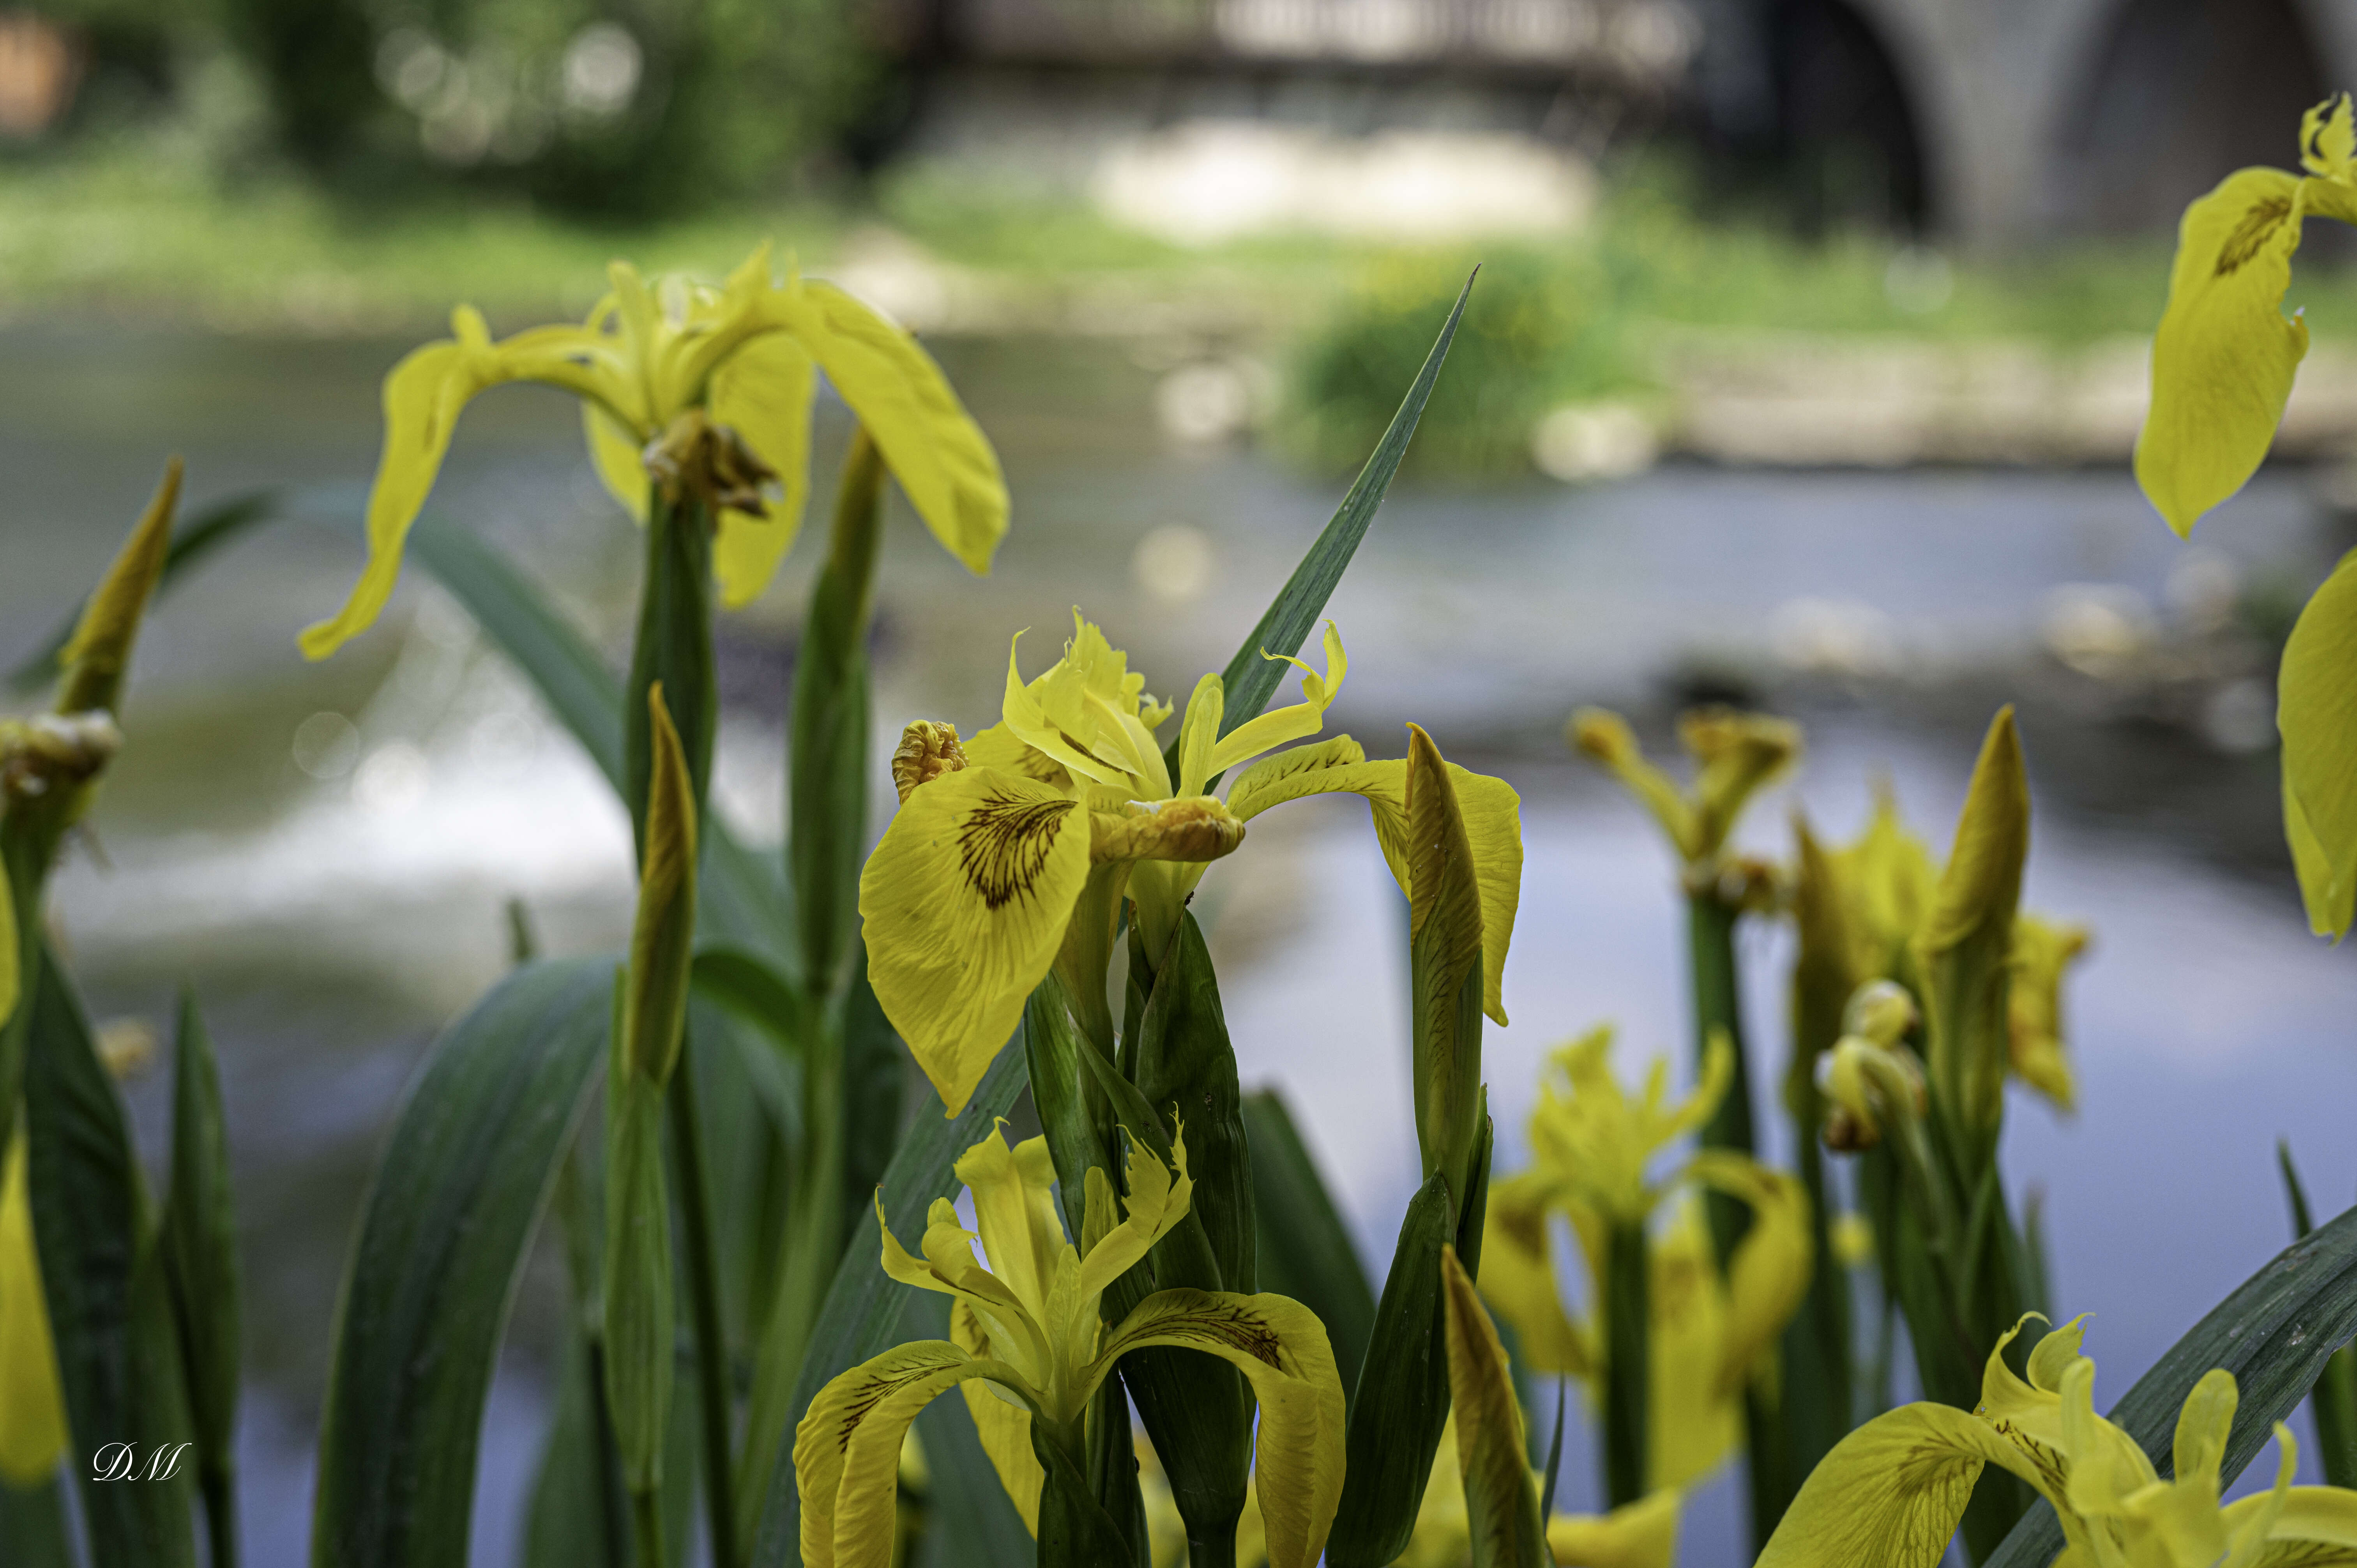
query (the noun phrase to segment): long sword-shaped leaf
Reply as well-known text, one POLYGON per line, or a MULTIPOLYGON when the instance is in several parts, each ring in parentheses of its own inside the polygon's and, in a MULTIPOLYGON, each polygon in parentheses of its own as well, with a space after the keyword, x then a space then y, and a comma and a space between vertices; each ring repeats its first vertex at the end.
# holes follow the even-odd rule
MULTIPOLYGON (((2211 1311, 2136 1381, 2108 1415, 2141 1444, 2164 1477, 2171 1475, 2174 1432, 2183 1402, 2203 1373, 2217 1367, 2233 1373, 2241 1394, 2220 1470, 2221 1484, 2230 1484, 2270 1439, 2273 1423, 2287 1417, 2314 1385, 2332 1353, 2357 1335, 2357 1208, 2351 1208, 2285 1250, 2211 1311)), ((1986 1568, 2040 1568, 2053 1560, 2064 1542, 2051 1507, 2041 1500, 2015 1526, 1986 1568)))
POLYGON ((1394 419, 1339 509, 1222 674, 1225 697, 1222 726, 1223 735, 1260 714, 1289 667, 1261 654, 1296 654, 1305 643, 1379 509, 1407 449, 1441 370, 1474 281, 1469 277, 1394 419))
POLYGON ((481 1416, 502 1332, 531 1238, 603 1061, 610 1024, 614 966, 610 958, 529 964, 513 972, 443 1036, 406 1100, 372 1184, 345 1283, 320 1444, 312 1552, 317 1568, 445 1568, 466 1561, 481 1416))
POLYGON ((161 1257, 149 1233, 148 1206, 122 1102, 93 1047, 87 1020, 69 980, 44 946, 35 997, 24 1090, 28 1131, 31 1204, 46 1298, 73 1442, 66 1462, 80 1486, 81 1509, 91 1568, 193 1568, 196 1559, 191 1514, 193 1466, 184 1464, 167 1478, 146 1479, 146 1466, 190 1437, 161 1257), (116 1466, 127 1444, 135 1478, 98 1480, 116 1466))
MULTIPOLYGON (((954 1195, 960 1185, 951 1168, 957 1156, 985 1136, 1013 1104, 1026 1082, 1026 1052, 1019 1044, 1002 1051, 963 1112, 952 1121, 938 1095, 928 1092, 877 1189, 884 1214, 898 1236, 920 1235, 931 1201, 954 1195)), ((789 1407, 799 1413, 834 1376, 902 1341, 901 1320, 913 1291, 889 1280, 880 1268, 881 1235, 873 1206, 846 1247, 826 1297, 789 1407)), ((800 1515, 790 1443, 782 1444, 770 1476, 750 1558, 754 1568, 784 1568, 797 1561, 800 1515)))
MULTIPOLYGON (((1475 279, 1469 277, 1394 419, 1341 504, 1222 672, 1224 697, 1221 733, 1226 734, 1262 713, 1290 667, 1262 654, 1298 654, 1372 521, 1406 452, 1445 360, 1475 279)), ((1175 736, 1166 750, 1166 765, 1177 774, 1178 740, 1175 736)))
MULTIPOLYGON (((469 533, 428 516, 414 524, 408 544, 409 554, 432 572, 542 693, 557 718, 578 740, 618 791, 624 784, 622 684, 590 645, 500 553, 469 533)), ((699 882, 699 927, 791 963, 794 952, 791 916, 780 880, 767 865, 742 845, 716 813, 700 822, 704 874, 699 882)))
POLYGON ((1345 1389, 1354 1391, 1376 1315, 1376 1304, 1363 1262, 1281 1097, 1275 1090, 1259 1090, 1246 1096, 1243 1109, 1254 1173, 1253 1189, 1259 1237, 1260 1289, 1301 1300, 1325 1325, 1345 1389))

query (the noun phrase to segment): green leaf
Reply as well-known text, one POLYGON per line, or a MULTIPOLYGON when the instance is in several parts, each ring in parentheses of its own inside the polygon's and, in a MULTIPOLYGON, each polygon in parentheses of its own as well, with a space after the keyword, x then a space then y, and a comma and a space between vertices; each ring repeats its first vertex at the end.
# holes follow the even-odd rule
POLYGON ((62 1484, 54 1477, 28 1489, 0 1484, 0 1541, 7 1543, 9 1568, 74 1568, 75 1559, 69 1534, 62 1484))
POLYGON ((196 1557, 191 1524, 193 1466, 183 1464, 167 1480, 95 1481, 92 1457, 109 1444, 132 1443, 142 1475, 161 1447, 191 1440, 162 1262, 149 1229, 148 1206, 122 1102, 92 1045, 87 1020, 70 982, 44 943, 34 996, 24 1091, 28 1133, 30 1196, 41 1273, 70 1429, 77 1436, 66 1461, 81 1487, 82 1520, 92 1568, 193 1568, 196 1557))
POLYGON ((1259 1289, 1300 1300, 1318 1316, 1327 1331, 1346 1389, 1355 1387, 1376 1316, 1376 1303, 1363 1262, 1281 1097, 1274 1089, 1257 1090, 1244 1097, 1243 1110, 1253 1165, 1258 1241, 1259 1289))
POLYGON ((1134 1563, 1130 1546, 1117 1520, 1099 1503, 1082 1467, 1049 1437, 1045 1422, 1031 1423, 1032 1447, 1045 1472, 1038 1515, 1039 1532, 1037 1559, 1039 1568, 1111 1568, 1134 1563))
MULTIPOLYGON (((1261 655, 1299 653, 1374 517, 1405 456, 1445 360, 1475 279, 1469 276, 1401 406, 1339 509, 1222 672, 1224 701, 1221 731, 1222 736, 1261 713, 1291 667, 1261 655)), ((1177 743, 1174 739, 1167 757, 1175 776, 1177 743)))
POLYGON ((1397 1558, 1409 1541, 1449 1407, 1440 1250, 1454 1239, 1459 1213, 1444 1174, 1435 1173, 1412 1199, 1404 1219, 1349 1416, 1344 1493, 1328 1547, 1327 1561, 1336 1568, 1377 1568, 1397 1558))
POLYGON ((623 1494, 619 1467, 602 1482, 597 1469, 604 1461, 597 1430, 598 1416, 592 1379, 602 1381, 602 1362, 576 1326, 565 1336, 559 1365, 556 1403, 528 1505, 523 1559, 526 1568, 630 1568, 627 1515, 608 1512, 608 1501, 619 1502, 623 1494))
POLYGON ((865 943, 855 937, 848 989, 843 1004, 843 1138, 845 1220, 840 1235, 855 1232, 862 1213, 872 1206, 872 1193, 883 1179, 900 1132, 908 1079, 906 1053, 886 1017, 867 979, 865 943))
POLYGON ((608 1074, 604 1271, 605 1382, 625 1477, 633 1493, 653 1491, 662 1480, 662 1456, 671 1412, 674 1363, 673 1253, 662 1155, 663 1090, 645 1076, 627 1071, 619 1051, 608 1074))
MULTIPOLYGON (((2319 1465, 2329 1486, 2357 1488, 2357 1348, 2346 1345, 2332 1355, 2309 1396, 2317 1430, 2319 1465)), ((2277 1139, 2278 1160, 2291 1210, 2295 1242, 2315 1230, 2308 1201, 2287 1140, 2277 1139)))
MULTIPOLYGON (((425 516, 414 526, 406 547, 408 557, 425 566, 463 606, 541 694, 620 795, 625 786, 622 685, 595 650, 504 556, 471 534, 425 516)), ((792 916, 782 885, 763 859, 742 846, 717 813, 707 813, 700 824, 699 929, 791 963, 796 954, 792 916)))
POLYGON ((197 1469, 216 1562, 226 1568, 235 1529, 233 1436, 239 1392, 242 1323, 235 1227, 218 1076, 211 1047, 192 994, 184 989, 180 996, 175 1071, 171 1180, 162 1227, 161 1241, 195 1439, 197 1469))
MULTIPOLYGON (((2182 1404, 2201 1375, 2221 1367, 2235 1375, 2240 1397, 2219 1473, 2222 1486, 2230 1485, 2272 1437, 2272 1424, 2287 1417, 2316 1383, 2332 1355, 2357 1335, 2357 1208, 2336 1217, 2277 1255, 2213 1308, 2145 1372, 2107 1416, 2140 1443, 2164 1478, 2173 1474, 2172 1440, 2182 1404)), ((2063 1543, 2051 1507, 2040 1500, 1987 1561, 1987 1568, 2040 1568, 2052 1561, 2063 1543)))
MULTIPOLYGON (((931 1203, 953 1195, 960 1186, 952 1169, 955 1158, 991 1133, 998 1118, 1006 1115, 1024 1086, 1026 1054, 1019 1044, 1002 1051, 958 1117, 949 1118, 938 1095, 928 1091, 877 1191, 885 1215, 898 1236, 920 1235, 931 1203)), ((889 1280, 880 1268, 881 1236, 872 1206, 846 1248, 823 1303, 789 1408, 799 1413, 831 1379, 910 1337, 902 1332, 902 1317, 913 1291, 889 1280)), ((770 1476, 750 1558, 753 1568, 785 1568, 798 1559, 800 1514, 789 1443, 780 1444, 770 1476)))
MULTIPOLYGON (((181 521, 173 532, 161 575, 152 594, 150 611, 170 587, 206 557, 253 526, 282 516, 278 497, 272 491, 255 491, 221 501, 181 521)), ((79 602, 41 645, 6 674, 5 685, 20 693, 35 691, 63 674, 59 660, 80 619, 83 604, 79 602)))
POLYGON ((603 1064, 611 1026, 614 961, 599 958, 534 963, 515 970, 441 1038, 404 1102, 365 1205, 338 1314, 334 1364, 324 1405, 312 1558, 319 1568, 439 1568, 466 1560, 482 1410, 502 1331, 533 1233, 603 1064))

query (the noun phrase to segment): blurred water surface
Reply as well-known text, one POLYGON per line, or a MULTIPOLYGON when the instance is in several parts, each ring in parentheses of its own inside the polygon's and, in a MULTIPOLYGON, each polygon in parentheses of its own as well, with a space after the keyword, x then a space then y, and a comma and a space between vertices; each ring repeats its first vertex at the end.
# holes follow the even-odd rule
MULTIPOLYGON (((2132 630, 2183 607, 2188 557, 2118 472, 1756 473, 1683 467, 1603 489, 1400 489, 1331 605, 1352 657, 1335 721, 1388 756, 1414 717, 1460 761, 1504 775, 1523 791, 1527 861, 1502 1030, 1485 1047, 1503 1170, 1518 1164, 1544 1053, 1594 1021, 1619 1021, 1624 1066, 1685 1048, 1681 928, 1667 855, 1634 807, 1564 756, 1559 724, 1582 701, 1663 711, 1679 691, 1752 692, 1808 722, 1812 753, 1796 786, 1754 811, 1750 841, 1776 853, 1793 800, 1836 837, 1857 831, 1879 775, 1942 848, 1987 714, 2019 684, 2039 815, 2026 899, 2097 932, 2069 1003, 2083 1110, 2073 1121, 2017 1096, 2007 1132, 2010 1179, 2043 1192, 2061 1311, 2088 1311, 2106 1400, 2286 1239, 2272 1140, 2288 1135, 2325 1209, 2357 1184, 2345 1117, 2357 1100, 2357 970, 2307 935, 2273 835, 2273 758, 2093 699, 2048 668, 2058 615, 2104 607, 2132 630)), ((293 637, 339 600, 359 564, 352 534, 290 521, 222 553, 155 616, 125 719, 131 738, 86 848, 59 880, 59 923, 100 1015, 161 1015, 173 984, 194 983, 221 1048, 250 1281, 245 1520, 257 1565, 304 1562, 312 1435, 344 1247, 385 1122, 433 1034, 506 966, 505 901, 522 898, 551 951, 606 950, 624 933, 630 881, 627 820, 592 768, 453 605, 414 574, 383 626, 324 666, 301 661, 293 637)), ((1017 628, 1028 673, 1048 663, 1080 603, 1166 693, 1222 664, 1341 493, 1244 448, 1174 442, 1154 416, 1166 363, 1098 344, 952 342, 943 358, 1008 462, 1017 519, 993 577, 971 581, 900 511, 885 551, 877 628, 877 765, 908 718, 987 724, 1017 628)), ((376 379, 405 344, 228 339, 141 328, 22 325, 0 334, 0 472, 10 477, 0 658, 31 649, 111 552, 167 450, 185 454, 198 502, 262 485, 316 486, 314 511, 350 502, 376 453, 376 379)), ((1245 1079, 1284 1088, 1372 1259, 1383 1259, 1413 1183, 1400 911, 1358 803, 1336 800, 1265 816, 1201 895, 1245 1079)), ((572 403, 537 388, 492 392, 467 413, 435 507, 520 556, 619 662, 636 574, 631 530, 589 479, 572 403)), ((784 695, 815 548, 803 549, 768 597, 723 622, 720 801, 754 842, 776 842, 784 695)), ((511 1559, 537 1441, 556 1293, 546 1259, 529 1278, 486 1432, 476 1560, 511 1559)), ((2329 564, 2340 527, 2299 476, 2270 472, 2203 530, 2211 571, 2297 593, 2329 564)), ((1786 943, 1762 930, 1748 950, 1761 1107, 1780 1068, 1786 943)), ((1687 1562, 1737 1562, 1736 1484, 1722 1479, 1695 1507, 1687 1562)), ((1594 1465, 1575 1420, 1562 1498, 1591 1504, 1594 1465)), ((146 1147, 161 1148, 164 1083, 130 1088, 146 1147)), ((845 427, 823 410, 819 494, 845 427)))

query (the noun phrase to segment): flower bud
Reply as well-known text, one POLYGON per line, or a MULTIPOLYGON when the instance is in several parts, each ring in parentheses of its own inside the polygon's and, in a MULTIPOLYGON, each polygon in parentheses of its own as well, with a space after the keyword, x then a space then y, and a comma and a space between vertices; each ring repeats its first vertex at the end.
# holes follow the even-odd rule
POLYGON ((1843 1017, 1846 1034, 1862 1036, 1877 1045, 1887 1047, 1898 1045, 1921 1019, 1913 996, 1903 986, 1888 980, 1878 980, 1857 988, 1849 1000, 1843 1017))

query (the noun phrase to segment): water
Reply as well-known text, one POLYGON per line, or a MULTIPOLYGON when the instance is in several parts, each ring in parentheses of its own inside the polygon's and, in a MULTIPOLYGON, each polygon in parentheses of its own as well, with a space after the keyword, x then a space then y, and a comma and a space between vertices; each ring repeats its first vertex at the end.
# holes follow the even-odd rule
MULTIPOLYGON (((1636 809, 1563 751, 1561 719, 1583 701, 1662 712, 1677 692, 1744 689, 1805 719, 1812 753, 1794 789, 1754 810, 1749 836, 1772 853, 1792 798, 1836 837, 1856 831, 1880 771, 1936 844, 1953 822, 1979 731, 1998 701, 2019 696, 2039 813, 2026 900, 2098 934, 2068 998, 2083 1111, 2072 1122, 2017 1096, 2006 1133, 2010 1178, 2044 1190, 2061 1308, 2096 1312, 2090 1339, 2107 1400, 2286 1239, 2272 1142, 2288 1135, 2321 1208, 2357 1187, 2341 1122, 2357 1095, 2357 971, 2306 935, 2275 837, 2273 764, 2201 717, 2238 677, 2231 652, 2182 678, 2138 652, 2132 681, 2064 670, 2036 647, 2091 602, 2136 632, 2187 612, 2189 559, 2117 473, 1769 474, 1671 468, 1608 490, 1403 489, 1331 604, 1352 659, 1335 725, 1395 756, 1405 718, 1523 792, 1527 872, 1505 1000, 1514 1023, 1486 1044, 1502 1170, 1515 1165, 1544 1052, 1596 1020, 1617 1020, 1625 1067, 1684 1047, 1681 930, 1668 857, 1636 809)), ((257 1565, 303 1562, 314 1423, 351 1219, 392 1106, 432 1035, 506 965, 505 901, 522 897, 551 951, 610 950, 629 916, 629 828, 600 779, 422 574, 382 628, 325 666, 302 663, 293 636, 338 603, 358 563, 348 535, 287 523, 225 553, 154 617, 126 718, 133 741, 98 812, 96 844, 59 877, 58 918, 97 1015, 162 1016, 175 983, 194 984, 220 1045, 250 1277, 245 1526, 257 1565)), ((1155 369, 1098 346, 952 344, 950 369, 1007 457, 1018 515, 995 575, 972 581, 903 515, 887 542, 877 611, 877 746, 913 716, 987 723, 1017 628, 1029 671, 1044 666, 1081 603, 1166 693, 1222 664, 1340 493, 1236 448, 1174 446, 1154 424, 1155 369)), ((364 476, 377 444, 374 378, 404 344, 230 341, 126 328, 52 327, 0 333, 0 470, 10 477, 0 658, 28 649, 106 558, 169 449, 188 456, 192 497, 364 476)), ((1306 801, 1264 818, 1202 893, 1245 1079, 1284 1089, 1372 1260, 1383 1260, 1413 1182, 1398 908, 1356 801, 1306 801)), ((489 395, 467 413, 436 506, 521 554, 618 660, 628 638, 634 540, 586 476, 572 405, 535 388, 489 395)), ((754 841, 775 842, 791 640, 817 552, 806 541, 769 597, 724 623, 720 800, 754 841)), ((507 1560, 546 1401, 540 1366, 554 1301, 544 1270, 528 1283, 487 1427, 477 1561, 507 1560)), ((2271 473, 2203 529, 2206 567, 2248 585, 2312 583, 2340 541, 2302 476, 2271 473)), ((1765 930, 1747 944, 1752 1026, 1774 1059, 1787 949, 1765 930)), ((1736 1562, 1733 1485, 1722 1480, 1692 1510, 1687 1563, 1736 1562)), ((1575 1419, 1562 1501, 1592 1505, 1594 1463, 1575 1419)), ((130 1086, 145 1147, 162 1148, 164 1083, 130 1086)), ((830 471, 843 421, 824 413, 820 474, 830 471)))

